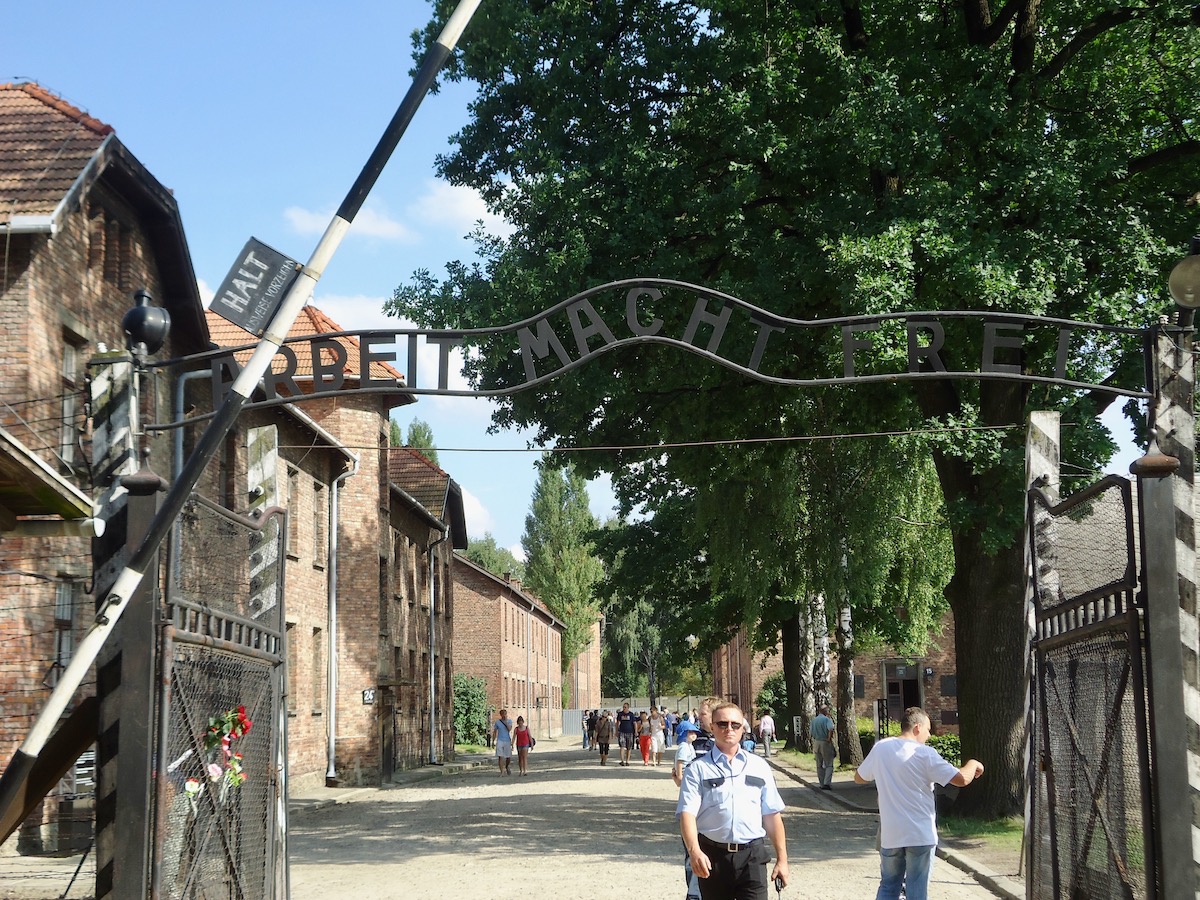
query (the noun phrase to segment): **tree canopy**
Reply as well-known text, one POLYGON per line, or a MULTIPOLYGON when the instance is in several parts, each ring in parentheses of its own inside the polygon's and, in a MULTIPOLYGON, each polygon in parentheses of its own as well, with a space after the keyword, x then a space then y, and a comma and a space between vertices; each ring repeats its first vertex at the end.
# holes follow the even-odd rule
POLYGON ((592 534, 598 524, 589 509, 586 482, 570 464, 563 466, 547 454, 538 462, 538 475, 521 543, 526 555, 525 584, 564 624, 561 659, 563 671, 590 641, 592 628, 599 619, 599 602, 594 590, 603 573, 600 562, 593 553, 592 534))
MULTIPOLYGON (((468 29, 448 76, 478 85, 470 120, 438 163, 444 178, 474 188, 516 227, 508 239, 479 238, 479 259, 449 266, 444 278, 421 272, 398 289, 390 307, 425 326, 461 328, 513 323, 591 286, 636 275, 699 282, 791 318, 944 309, 1009 311, 1111 324, 1145 325, 1162 309, 1166 274, 1197 226, 1200 30, 1193 0, 1134 4, 1011 0, 995 11, 988 0, 758 3, 615 0, 609 2, 494 0, 468 29)), ((1058 408, 1067 424, 1063 458, 1086 471, 1113 449, 1096 416, 1109 397, 1007 382, 926 381, 913 388, 790 391, 751 382, 670 350, 634 347, 606 354, 583 369, 501 401, 496 424, 525 426, 561 446, 629 448, 586 454, 584 476, 607 469, 626 508, 679 491, 708 491, 723 504, 728 534, 757 535, 762 546, 782 536, 756 528, 761 507, 797 503, 782 488, 797 481, 802 454, 763 453, 757 470, 729 475, 730 441, 860 433, 863 418, 883 429, 935 432, 931 453, 951 530, 955 569, 945 594, 955 613, 962 747, 988 765, 989 777, 960 804, 988 814, 1013 812, 1021 802, 1021 616, 1022 422, 1028 408, 1058 408), (666 442, 708 445, 692 449, 653 449, 666 442)), ((1072 356, 1074 371, 1093 384, 1141 361, 1125 347, 1100 343, 1072 356)), ((471 357, 468 376, 487 388, 520 382, 519 360, 481 353, 471 357)), ((885 328, 871 335, 880 360, 906 353, 901 337, 885 328)), ((1056 348, 1026 337, 1020 364, 1044 368, 1056 348)), ((981 336, 963 327, 948 352, 978 358, 981 336)), ((774 572, 800 584, 808 567, 775 553, 774 572)), ((815 348, 786 361, 798 377, 813 367, 815 348)), ((416 41, 428 45, 439 29, 433 22, 416 41)), ((739 593, 759 577, 746 564, 739 593)), ((437 0, 437 21, 448 14, 449 0, 437 0)))
POLYGON ((482 566, 494 575, 502 576, 507 572, 520 581, 525 581, 524 565, 508 548, 499 546, 492 534, 488 532, 481 538, 471 538, 464 553, 467 558, 482 566))

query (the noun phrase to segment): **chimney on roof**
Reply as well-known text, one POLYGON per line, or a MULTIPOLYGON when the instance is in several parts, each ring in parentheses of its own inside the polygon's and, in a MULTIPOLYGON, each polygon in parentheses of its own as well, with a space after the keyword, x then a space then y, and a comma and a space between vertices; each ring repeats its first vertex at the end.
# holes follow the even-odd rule
POLYGON ((503 578, 506 583, 510 583, 512 579, 512 571, 507 571, 503 573, 503 578))

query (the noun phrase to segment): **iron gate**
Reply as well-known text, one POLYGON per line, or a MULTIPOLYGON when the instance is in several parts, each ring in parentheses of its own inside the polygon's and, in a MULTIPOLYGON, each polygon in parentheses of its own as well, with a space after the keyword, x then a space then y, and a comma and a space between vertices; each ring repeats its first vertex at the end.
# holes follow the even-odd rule
POLYGON ((163 677, 157 764, 160 773, 152 872, 156 896, 164 898, 272 898, 286 865, 283 832, 285 734, 281 712, 284 683, 282 510, 269 510, 257 520, 244 519, 195 494, 181 513, 167 599, 163 647, 163 677))
POLYGON ((1143 619, 1138 597, 1131 482, 1114 474, 1054 506, 1037 488, 1029 492, 1028 511, 1035 600, 1034 662, 1035 666, 1031 836, 1029 848, 1029 896, 1035 898, 1151 898, 1155 896, 1155 861, 1151 809, 1143 619))

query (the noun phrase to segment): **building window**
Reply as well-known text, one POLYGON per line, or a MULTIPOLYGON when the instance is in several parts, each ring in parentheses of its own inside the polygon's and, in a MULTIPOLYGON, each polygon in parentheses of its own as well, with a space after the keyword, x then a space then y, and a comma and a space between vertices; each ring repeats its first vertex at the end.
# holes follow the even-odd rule
POLYGON ((299 552, 300 488, 300 474, 298 469, 289 465, 287 469, 287 495, 285 503, 288 513, 287 554, 293 558, 298 558, 299 552))
POLYGON ((297 714, 296 704, 299 662, 299 636, 294 623, 286 623, 286 646, 288 674, 287 682, 287 708, 289 716, 293 716, 297 714))
POLYGON ((57 685, 62 673, 73 657, 74 643, 73 626, 75 609, 81 597, 81 587, 77 582, 64 581, 56 584, 55 607, 55 658, 45 681, 46 686, 53 687, 57 685))
POLYGON ((68 335, 64 335, 61 372, 62 384, 61 415, 61 425, 59 453, 61 460, 68 469, 74 468, 78 460, 77 440, 78 436, 78 401, 80 389, 79 368, 81 344, 68 335))
POLYGON ((326 565, 327 551, 327 522, 328 518, 326 490, 324 485, 319 482, 313 481, 313 553, 314 567, 322 568, 326 565))
POLYGON ((324 654, 323 632, 321 628, 313 628, 312 633, 313 642, 312 653, 312 711, 314 715, 320 715, 324 709, 324 687, 325 677, 324 654))

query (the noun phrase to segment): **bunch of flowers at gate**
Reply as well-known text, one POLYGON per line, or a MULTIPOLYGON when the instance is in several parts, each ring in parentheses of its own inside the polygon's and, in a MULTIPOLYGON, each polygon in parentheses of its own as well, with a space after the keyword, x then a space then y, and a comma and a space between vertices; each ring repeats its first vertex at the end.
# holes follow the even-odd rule
MULTIPOLYGON (((209 718, 204 737, 204 748, 210 755, 210 761, 206 768, 206 774, 211 782, 223 782, 236 789, 247 779, 243 766, 243 755, 232 748, 233 741, 246 735, 253 725, 243 705, 223 713, 209 718), (214 758, 212 754, 219 749, 219 754, 214 758)), ((201 785, 199 779, 187 779, 184 791, 193 796, 199 793, 201 785)))

